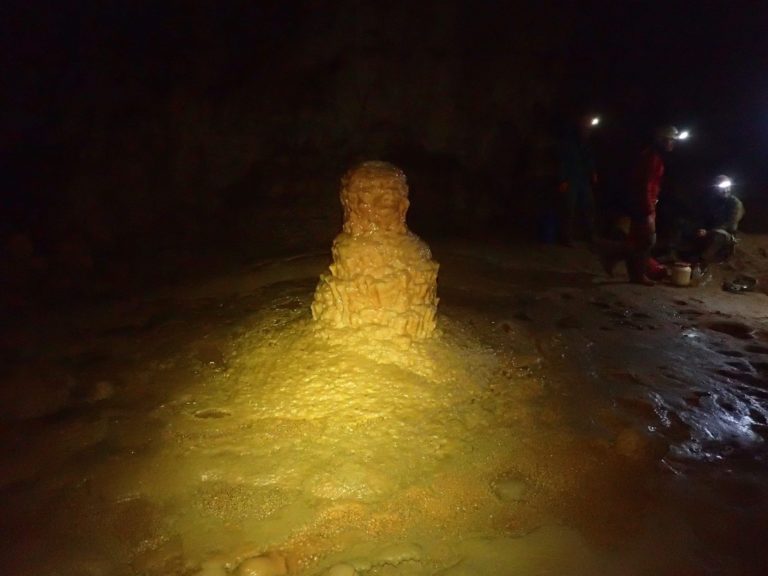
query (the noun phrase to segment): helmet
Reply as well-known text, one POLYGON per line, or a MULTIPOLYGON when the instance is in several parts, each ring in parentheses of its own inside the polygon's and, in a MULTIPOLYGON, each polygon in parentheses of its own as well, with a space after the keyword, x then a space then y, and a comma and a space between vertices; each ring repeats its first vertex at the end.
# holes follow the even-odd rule
POLYGON ((672 126, 664 126, 656 129, 655 135, 657 140, 677 140, 681 134, 676 127, 672 126))

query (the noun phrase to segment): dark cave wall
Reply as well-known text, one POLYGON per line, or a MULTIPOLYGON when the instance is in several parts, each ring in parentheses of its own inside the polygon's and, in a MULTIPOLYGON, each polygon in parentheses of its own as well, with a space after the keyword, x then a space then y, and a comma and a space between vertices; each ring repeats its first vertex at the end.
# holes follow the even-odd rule
MULTIPOLYGON (((341 224, 336 188, 342 172, 359 159, 382 158, 404 167, 412 186, 411 227, 426 234, 470 233, 492 223, 530 221, 530 209, 541 181, 547 137, 542 127, 568 80, 567 45, 571 14, 568 2, 517 9, 513 3, 471 6, 452 0, 443 2, 373 4, 362 2, 124 2, 23 4, 5 8, 5 65, 16 83, 4 143, 12 175, 3 230, 6 252, 18 250, 19 234, 28 240, 20 259, 32 252, 49 270, 58 259, 99 272, 117 263, 149 261, 165 254, 200 254, 220 249, 244 258, 326 247, 341 224)), ((135 273, 136 265, 115 274, 122 277, 135 273)))

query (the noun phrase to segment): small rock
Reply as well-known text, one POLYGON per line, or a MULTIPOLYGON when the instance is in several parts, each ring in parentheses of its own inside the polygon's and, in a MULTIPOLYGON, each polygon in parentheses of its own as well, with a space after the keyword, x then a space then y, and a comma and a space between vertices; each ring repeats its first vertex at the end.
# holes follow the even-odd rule
POLYGON ((237 568, 237 576, 282 576, 287 574, 287 567, 285 558, 276 554, 269 554, 253 558, 247 559, 237 568))
POLYGON ((349 564, 343 563, 342 564, 338 564, 332 567, 327 571, 326 576, 356 576, 357 572, 354 567, 349 564))

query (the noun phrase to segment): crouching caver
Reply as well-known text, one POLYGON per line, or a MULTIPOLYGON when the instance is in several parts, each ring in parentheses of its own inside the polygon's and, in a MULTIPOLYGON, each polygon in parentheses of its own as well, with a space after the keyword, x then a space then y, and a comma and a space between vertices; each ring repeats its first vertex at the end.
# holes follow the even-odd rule
POLYGON ((677 242, 672 245, 673 257, 704 266, 724 262, 734 254, 737 242, 735 234, 745 213, 743 204, 731 191, 731 180, 725 176, 720 176, 713 187, 697 198, 696 207, 692 214, 678 220, 675 235, 677 242))

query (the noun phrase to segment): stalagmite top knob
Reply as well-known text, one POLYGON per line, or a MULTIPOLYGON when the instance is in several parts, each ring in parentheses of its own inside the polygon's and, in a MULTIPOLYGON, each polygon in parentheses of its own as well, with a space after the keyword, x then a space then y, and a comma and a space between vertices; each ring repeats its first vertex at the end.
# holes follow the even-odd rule
POLYGON ((408 189, 404 173, 392 164, 378 161, 368 161, 360 164, 349 170, 343 177, 340 196, 344 211, 344 232, 355 236, 377 232, 391 232, 402 233, 406 232, 405 216, 409 206, 408 189))

